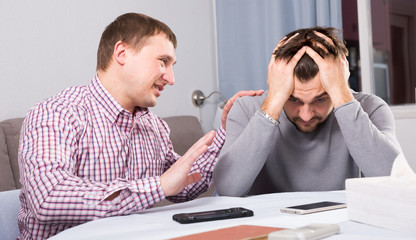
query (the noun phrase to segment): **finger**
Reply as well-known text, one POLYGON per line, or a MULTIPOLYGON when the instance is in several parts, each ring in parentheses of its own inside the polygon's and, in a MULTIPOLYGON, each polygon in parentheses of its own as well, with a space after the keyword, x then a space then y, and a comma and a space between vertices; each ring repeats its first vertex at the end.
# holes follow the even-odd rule
POLYGON ((300 34, 298 33, 294 33, 296 34, 292 35, 288 40, 286 35, 282 40, 280 40, 276 47, 274 51, 275 51, 280 47, 286 44, 291 40, 298 35, 300 34))
POLYGON ((226 122, 228 114, 235 101, 238 97, 247 96, 255 96, 255 95, 259 96, 263 94, 264 92, 264 90, 250 90, 246 91, 241 91, 236 94, 231 98, 228 100, 224 106, 223 111, 221 116, 221 120, 223 129, 226 129, 226 122))
POLYGON ((348 65, 348 61, 345 55, 346 54, 341 54, 341 58, 345 63, 346 61, 348 65))
POLYGON ((246 91, 240 91, 237 93, 232 97, 228 100, 227 101, 224 107, 223 114, 224 116, 224 113, 228 113, 228 112, 237 98, 244 96, 249 96, 260 95, 265 92, 263 91, 265 90, 248 90, 246 91))
POLYGON ((245 91, 240 91, 231 98, 231 99, 235 99, 234 100, 240 97, 245 96, 253 96, 257 94, 257 91, 252 90, 249 90, 245 91))
POLYGON ((290 61, 289 60, 288 67, 289 67, 294 69, 299 60, 300 60, 305 53, 306 52, 306 48, 305 46, 303 47, 294 55, 290 61))
POLYGON ((278 45, 284 42, 285 40, 286 42, 287 36, 284 36, 280 41, 279 39, 278 45))
POLYGON ((258 96, 262 95, 265 91, 261 89, 262 90, 259 90, 255 91, 257 96, 258 96))
POLYGON ((205 135, 196 142, 183 156, 179 161, 185 161, 192 164, 200 155, 206 151, 209 145, 211 145, 215 136, 215 131, 211 131, 205 135))
POLYGON ((294 38, 300 34, 298 32, 296 33, 290 37, 287 41, 284 42, 284 44, 286 44, 292 40, 294 38))
POLYGON ((334 43, 331 38, 330 38, 324 34, 314 30, 313 32, 315 32, 313 33, 319 37, 323 38, 325 41, 334 46, 334 43))
POLYGON ((187 159, 192 158, 188 161, 193 161, 192 159, 196 159, 197 158, 204 152, 203 150, 212 144, 212 140, 214 139, 215 133, 214 131, 211 131, 201 138, 190 148, 186 152, 182 157, 180 160, 182 161, 186 161, 186 159, 187 159), (181 160, 184 159, 185 159, 185 160, 181 160))
POLYGON ((274 60, 276 56, 275 55, 278 48, 286 44, 287 43, 299 34, 300 33, 296 33, 288 39, 287 40, 287 36, 283 37, 278 43, 274 49, 270 60, 270 64, 274 60))
POLYGON ((188 150, 188 152, 175 162, 175 168, 178 173, 188 174, 196 160, 204 153, 208 150, 208 146, 206 145, 202 145, 192 151, 188 150))
POLYGON ((311 48, 310 47, 306 47, 306 54, 308 54, 318 65, 324 61, 324 59, 317 53, 311 48))
POLYGON ((185 183, 186 185, 185 187, 189 185, 199 181, 202 177, 202 175, 200 173, 196 172, 197 173, 193 173, 187 176, 185 183))

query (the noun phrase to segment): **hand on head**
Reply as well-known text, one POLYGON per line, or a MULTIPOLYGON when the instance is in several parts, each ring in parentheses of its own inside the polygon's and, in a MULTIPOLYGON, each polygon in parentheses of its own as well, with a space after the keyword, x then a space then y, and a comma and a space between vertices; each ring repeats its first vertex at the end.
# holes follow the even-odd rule
POLYGON ((306 51, 306 47, 302 47, 288 62, 283 59, 276 59, 275 54, 279 47, 281 47, 289 42, 298 35, 296 34, 287 40, 285 36, 277 45, 271 58, 268 67, 268 81, 269 91, 267 96, 262 106, 262 110, 270 116, 276 120, 278 120, 282 108, 284 104, 292 93, 294 85, 294 69, 296 65, 306 51))
MULTIPOLYGON (((354 99, 351 93, 348 83, 348 79, 350 74, 349 69, 349 65, 345 53, 339 52, 337 56, 327 57, 323 58, 315 51, 311 48, 307 46, 306 54, 308 54, 319 67, 319 74, 322 85, 330 97, 332 101, 335 108, 341 105, 354 99)), ((328 43, 333 46, 335 46, 331 38, 317 31, 313 31, 316 35, 324 39, 328 43)))
POLYGON ((333 104, 335 108, 341 105, 354 99, 348 85, 349 71, 348 62, 344 54, 336 58, 330 57, 323 58, 318 54, 311 48, 307 46, 306 52, 315 62, 319 66, 319 71, 318 73, 323 87, 330 97, 333 104))
MULTIPOLYGON (((309 34, 305 34, 311 29, 304 29, 301 36, 298 32, 294 34, 288 39, 285 37, 279 42, 273 52, 268 68, 268 79, 269 91, 265 101, 262 106, 262 110, 277 120, 279 116, 284 104, 293 92, 295 77, 295 68, 305 53, 315 62, 320 79, 322 85, 332 100, 335 107, 354 99, 348 85, 349 69, 345 54, 347 53, 345 46, 336 39, 334 40, 330 37, 313 29, 313 34, 323 40, 317 40, 309 34), (292 51, 300 48, 293 57, 290 57, 292 51), (292 41, 301 41, 304 46, 298 44, 292 41), (281 47, 283 52, 277 50, 281 47), (324 58, 319 54, 325 54, 324 58), (302 39, 303 35, 307 39, 302 39), (329 51, 328 46, 331 46, 329 51)), ((315 73, 309 72, 309 68, 305 68, 307 72, 303 72, 307 79, 314 76, 315 73)), ((334 37, 331 29, 324 29, 323 32, 328 31, 330 36, 334 37)), ((299 74, 297 69, 296 74, 299 74)))

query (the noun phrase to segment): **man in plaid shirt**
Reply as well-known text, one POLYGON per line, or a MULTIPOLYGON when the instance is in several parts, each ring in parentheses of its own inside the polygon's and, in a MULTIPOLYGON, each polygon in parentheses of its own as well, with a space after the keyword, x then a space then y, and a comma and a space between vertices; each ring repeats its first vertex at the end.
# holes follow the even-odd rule
POLYGON ((45 239, 73 226, 95 219, 104 217, 131 214, 150 207, 154 204, 166 198, 175 202, 191 200, 207 190, 212 181, 212 172, 225 138, 225 122, 227 114, 235 98, 244 95, 258 95, 261 91, 239 92, 226 104, 222 118, 222 127, 216 132, 209 132, 191 147, 182 157, 175 153, 169 138, 169 129, 166 123, 147 108, 156 105, 157 99, 167 84, 174 85, 173 66, 175 62, 176 37, 168 26, 157 20, 142 14, 129 13, 120 16, 106 28, 101 37, 97 57, 97 73, 89 85, 69 88, 31 108, 27 115, 22 128, 19 151, 19 162, 22 186, 20 199, 21 203, 18 220, 21 235, 19 239, 45 239))

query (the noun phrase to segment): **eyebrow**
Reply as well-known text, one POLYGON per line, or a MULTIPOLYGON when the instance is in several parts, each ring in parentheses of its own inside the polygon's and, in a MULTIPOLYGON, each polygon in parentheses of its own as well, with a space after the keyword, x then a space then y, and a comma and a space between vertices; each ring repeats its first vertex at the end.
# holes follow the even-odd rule
POLYGON ((326 92, 323 93, 315 97, 315 99, 322 98, 320 97, 328 96, 328 93, 326 92))

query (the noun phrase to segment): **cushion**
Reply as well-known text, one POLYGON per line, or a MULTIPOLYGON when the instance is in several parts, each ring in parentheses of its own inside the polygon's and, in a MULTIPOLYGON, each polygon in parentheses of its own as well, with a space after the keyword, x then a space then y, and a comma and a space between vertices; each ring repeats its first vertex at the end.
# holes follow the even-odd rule
POLYGON ((0 126, 3 130, 5 135, 5 140, 7 144, 7 149, 9 156, 11 169, 13 174, 16 187, 17 188, 21 188, 20 179, 19 169, 18 164, 18 148, 19 144, 20 132, 23 122, 24 118, 13 118, 15 119, 10 119, 0 122, 0 126))
POLYGON ((14 180, 9 157, 6 142, 6 137, 4 133, 3 128, 0 127, 0 191, 2 191, 16 189, 16 185, 14 180))
POLYGON ((182 155, 197 141, 204 135, 202 129, 201 125, 198 119, 194 116, 175 116, 173 117, 169 117, 163 118, 168 125, 171 131, 170 136, 174 149, 178 154, 182 155))

